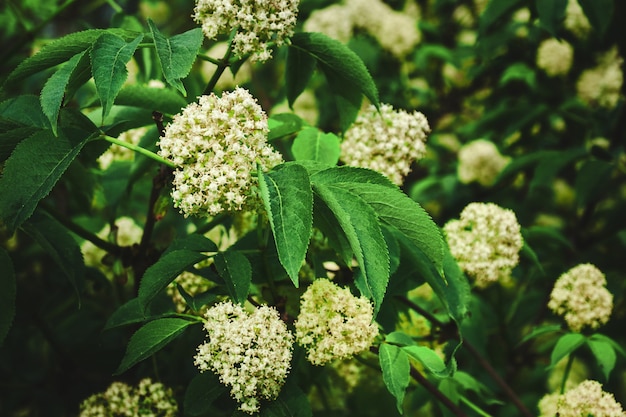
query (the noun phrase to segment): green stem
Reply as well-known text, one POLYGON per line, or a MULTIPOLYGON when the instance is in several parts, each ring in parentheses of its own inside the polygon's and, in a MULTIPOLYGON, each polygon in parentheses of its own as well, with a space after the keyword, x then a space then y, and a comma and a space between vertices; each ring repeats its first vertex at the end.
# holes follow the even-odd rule
POLYGON ((571 353, 568 357, 568 360, 565 368, 561 385, 560 390, 560 395, 564 394, 567 380, 568 380, 571 369, 573 363, 574 357, 571 353))
POLYGON ((233 33, 226 52, 222 58, 216 62, 217 66, 215 71, 207 85, 202 95, 207 95, 211 93, 214 89, 219 79, 225 70, 229 65, 229 61, 232 51, 232 40, 234 37, 233 33))
POLYGON ((471 409, 479 415, 483 417, 492 417, 492 416, 484 411, 470 400, 463 396, 460 396, 460 400, 471 409))
POLYGON ((117 4, 114 0, 106 0, 106 2, 111 6, 109 7, 113 8, 116 13, 121 13, 123 12, 123 8, 117 4))
MULTIPOLYGON (((197 54, 197 58, 211 63, 217 66, 221 65, 221 61, 219 60, 203 54, 197 54)), ((142 44, 138 45, 141 46, 141 45, 142 44)))
POLYGON ((134 144, 120 140, 116 138, 106 135, 102 135, 101 138, 111 143, 127 148, 145 156, 154 160, 171 168, 175 169, 177 166, 172 162, 166 159, 165 159, 153 152, 134 144))

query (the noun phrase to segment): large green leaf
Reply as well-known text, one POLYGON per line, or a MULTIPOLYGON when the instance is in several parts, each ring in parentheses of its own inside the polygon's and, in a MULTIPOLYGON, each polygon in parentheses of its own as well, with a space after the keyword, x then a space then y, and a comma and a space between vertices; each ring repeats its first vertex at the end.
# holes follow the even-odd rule
POLYGON ((181 81, 184 78, 188 75, 195 60, 203 41, 203 34, 201 28, 195 28, 181 34, 176 35, 170 38, 166 38, 158 29, 152 21, 148 18, 148 24, 153 37, 159 63, 167 82, 186 96, 186 91, 181 81))
POLYGON ((565 16, 565 10, 567 6, 568 0, 552 0, 548 1, 544 0, 536 0, 535 4, 539 15, 540 25, 545 29, 553 36, 557 36, 557 32, 565 16))
POLYGON ((178 114, 187 104, 184 98, 179 95, 175 90, 168 88, 156 88, 135 84, 123 86, 115 100, 116 105, 139 107, 153 111, 157 111, 168 114, 178 114))
POLYGON ((226 386, 221 383, 218 376, 210 372, 204 372, 195 376, 191 381, 186 389, 183 403, 184 407, 185 415, 198 416, 208 414, 214 401, 223 393, 227 390, 226 386))
POLYGON ((102 116, 103 120, 108 114, 116 97, 127 78, 128 74, 126 66, 132 57, 137 47, 143 38, 143 35, 139 35, 132 41, 128 43, 120 36, 109 33, 104 33, 94 42, 90 52, 92 71, 96 89, 102 105, 102 116))
POLYGON ((114 374, 118 375, 124 372, 139 362, 149 357, 161 349, 182 333, 187 327, 197 322, 177 318, 163 318, 149 322, 140 328, 131 338, 127 347, 126 352, 119 366, 114 374))
POLYGON ((45 84, 41 92, 40 98, 42 110, 50 122, 53 131, 56 136, 57 132, 57 126, 58 116, 69 80, 81 59, 87 53, 83 51, 74 56, 51 76, 45 84))
POLYGON ((388 390, 396 399, 397 408, 399 413, 403 415, 403 403, 406 390, 410 380, 410 363, 407 353, 401 348, 397 346, 384 343, 379 347, 379 360, 382 372, 383 380, 388 390))
POLYGON ((560 360, 569 355, 585 343, 586 337, 579 333, 567 333, 560 337, 555 345, 551 354, 551 360, 550 364, 548 368, 554 367, 560 360))
POLYGON ((268 136, 268 142, 279 138, 294 134, 302 129, 303 121, 300 117, 292 113, 281 113, 270 116, 268 120, 269 133, 268 136))
POLYGON ((429 348, 424 346, 419 346, 413 345, 411 346, 406 346, 402 348, 409 356, 421 362, 424 367, 430 372, 436 374, 440 374, 446 371, 446 366, 444 362, 440 356, 433 350, 429 348))
POLYGON ((602 37, 610 25, 610 24, 614 14, 614 0, 578 0, 584 12, 594 29, 596 29, 599 33, 602 37))
POLYGON ((13 83, 45 69, 50 68, 68 61, 75 55, 87 49, 103 34, 116 34, 127 40, 135 38, 139 33, 116 28, 112 29, 93 29, 72 33, 48 43, 36 54, 26 59, 14 70, 11 73, 4 84, 13 83))
POLYGON ((226 250, 228 251, 218 253, 214 258, 214 262, 219 274, 225 281, 231 298, 236 302, 242 304, 246 301, 250 287, 252 278, 252 268, 246 256, 240 252, 233 250, 226 250))
POLYGON ((377 184, 356 182, 337 183, 337 187, 342 187, 358 196, 372 207, 379 218, 394 227, 402 233, 424 253, 433 263, 439 273, 443 274, 444 243, 439 229, 430 216, 421 206, 399 190, 377 184))
POLYGON ((362 293, 373 300, 376 312, 378 312, 384 297, 389 279, 389 256, 385 241, 376 215, 372 208, 357 195, 343 188, 331 185, 321 184, 314 184, 314 191, 330 210, 337 220, 347 239, 359 265, 360 273, 356 275, 356 284, 362 293))
MULTIPOLYGON (((360 106, 361 96, 365 95, 374 105, 379 106, 378 92, 375 84, 365 65, 359 57, 344 44, 321 33, 297 33, 292 38, 290 47, 294 48, 313 57, 316 61, 319 69, 324 73, 337 99, 338 110, 340 113, 341 127, 344 131, 352 122, 356 116, 355 107, 357 112, 360 106)), ((303 81, 298 81, 297 87, 290 93, 294 96, 303 81)))
POLYGON ((74 288, 78 297, 80 285, 84 277, 84 263, 81 251, 76 241, 66 228, 57 221, 48 215, 37 210, 22 226, 22 229, 42 247, 48 255, 52 258, 68 279, 71 284, 74 288))
POLYGON ((448 247, 444 244, 444 252, 443 267, 446 286, 446 302, 450 316, 456 321, 459 326, 469 313, 469 306, 471 298, 471 290, 469 282, 467 278, 450 252, 448 247))
POLYGON ((185 250, 199 252, 217 252, 218 250, 217 245, 210 239, 200 234, 194 233, 173 241, 164 252, 162 256, 170 252, 178 250, 185 250))
POLYGON ((55 138, 51 130, 44 130, 36 133, 19 143, 5 164, 2 177, 0 177, 0 216, 9 230, 13 231, 31 216, 39 201, 48 194, 81 150, 88 138, 75 145, 71 144, 60 131, 59 137, 55 138))
POLYGON ((599 367, 603 374, 606 381, 608 381, 610 374, 614 368, 616 363, 616 354, 612 343, 604 339, 591 337, 587 339, 587 344, 595 357, 599 367))
POLYGON ((105 330, 125 325, 144 322, 147 317, 142 308, 138 298, 133 298, 122 305, 110 315, 103 329, 105 330))
POLYGON ((289 106, 292 106, 300 94, 303 92, 312 76, 315 68, 315 58, 304 50, 297 48, 289 48, 287 53, 286 68, 286 92, 289 106))
POLYGON ((42 110, 39 98, 33 95, 23 95, 3 101, 0 105, 0 117, 9 121, 20 123, 25 126, 46 129, 50 128, 49 122, 42 110))
POLYGON ((274 236, 280 261, 296 287, 298 287, 298 273, 305 258, 311 234, 313 196, 309 176, 307 170, 298 164, 293 163, 285 165, 266 174, 259 170, 259 184, 262 198, 270 221, 270 225, 274 236))
POLYGON ((0 246, 0 269, 2 272, 0 275, 0 344, 1 347, 12 325, 15 313, 16 283, 13 265, 11 259, 6 251, 0 246))
POLYGON ((158 293, 164 289, 179 275, 187 268, 207 258, 204 254, 184 249, 168 252, 162 256, 157 262, 147 269, 143 276, 139 287, 138 296, 142 308, 144 313, 150 303, 158 293))
POLYGON ((357 167, 345 166, 341 166, 339 167, 333 167, 315 172, 311 177, 312 183, 318 183, 330 185, 344 183, 367 183, 380 185, 397 190, 399 188, 389 180, 390 179, 378 172, 370 169, 357 167))
POLYGON ((341 150, 340 143, 340 139, 332 133, 324 133, 316 128, 308 127, 299 132, 292 145, 292 153, 297 161, 304 160, 313 160, 331 166, 336 165, 339 160, 341 150))

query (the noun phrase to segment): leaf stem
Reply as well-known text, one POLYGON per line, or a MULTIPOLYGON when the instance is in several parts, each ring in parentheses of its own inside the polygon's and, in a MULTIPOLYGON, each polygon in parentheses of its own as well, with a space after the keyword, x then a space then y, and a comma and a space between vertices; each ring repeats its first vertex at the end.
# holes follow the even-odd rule
POLYGON ((219 79, 225 70, 229 65, 229 60, 232 53, 232 43, 234 36, 233 32, 227 50, 224 55, 220 60, 215 60, 217 67, 211 78, 208 83, 202 95, 207 95, 211 93, 214 89, 219 79))
POLYGON ((127 148, 147 157, 152 159, 160 163, 165 165, 170 168, 176 168, 176 165, 172 162, 160 156, 155 153, 137 145, 103 134, 99 137, 111 143, 127 148))
POLYGON ((565 393, 566 383, 569 377, 569 376, 574 359, 574 356, 570 353, 563 375, 563 377, 560 389, 560 393, 561 395, 565 393))
POLYGON ((471 401, 464 396, 460 396, 460 400, 474 411, 479 415, 483 417, 492 417, 491 415, 487 413, 471 401))

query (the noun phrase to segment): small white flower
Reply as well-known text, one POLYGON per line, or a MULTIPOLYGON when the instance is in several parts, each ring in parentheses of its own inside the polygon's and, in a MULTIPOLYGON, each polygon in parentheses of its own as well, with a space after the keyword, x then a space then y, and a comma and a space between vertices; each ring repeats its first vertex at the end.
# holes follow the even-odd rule
POLYGON ((459 162, 457 171, 460 182, 468 184, 475 181, 484 186, 491 186, 495 181, 499 174, 509 162, 510 158, 502 156, 493 142, 483 139, 479 139, 470 142, 462 146, 458 153, 458 158, 459 162))

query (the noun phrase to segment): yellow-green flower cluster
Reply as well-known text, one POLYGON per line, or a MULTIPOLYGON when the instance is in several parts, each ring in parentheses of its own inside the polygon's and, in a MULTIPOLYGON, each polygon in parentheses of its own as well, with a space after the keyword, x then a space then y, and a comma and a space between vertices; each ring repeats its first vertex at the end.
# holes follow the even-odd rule
POLYGON ((397 185, 401 185, 406 175, 410 172, 412 163, 422 158, 426 151, 425 142, 430 129, 427 119, 422 113, 415 111, 411 113, 404 110, 394 110, 390 104, 380 104, 380 114, 372 104, 361 112, 352 126, 345 133, 342 145, 341 159, 348 165, 368 168, 384 174, 397 185))
POLYGON ((256 171, 257 163, 265 171, 282 162, 282 156, 272 149, 267 142, 268 124, 266 115, 254 97, 246 89, 238 88, 230 92, 226 92, 220 97, 213 94, 201 96, 198 103, 191 103, 166 127, 164 136, 159 141, 159 154, 177 165, 174 175, 172 197, 175 205, 184 215, 213 216, 222 212, 256 208, 260 203, 257 191, 257 182, 253 175, 256 171))
POLYGON ((538 47, 536 59, 537 67, 545 71, 547 75, 552 76, 566 75, 570 71, 573 61, 574 50, 571 44, 565 41, 560 41, 554 38, 550 38, 543 41, 538 47))
POLYGON ((493 185, 499 174, 510 161, 510 157, 504 157, 493 142, 483 139, 479 139, 470 142, 464 145, 459 149, 457 173, 460 182, 467 184, 475 181, 485 187, 493 185))
POLYGON ((125 383, 119 382, 114 382, 102 393, 95 394, 86 399, 80 406, 80 412, 79 417, 176 417, 178 413, 178 406, 171 389, 165 387, 162 383, 153 382, 148 377, 140 381, 137 387, 133 387, 125 383))
POLYGON ((475 203, 466 206, 460 214, 460 219, 449 221, 444 227, 444 233, 452 254, 463 271, 474 280, 476 287, 484 288, 498 281, 509 279, 512 270, 519 262, 519 252, 523 245, 520 226, 514 212, 492 203, 475 203))
POLYGON ((340 287, 327 279, 319 278, 312 283, 301 297, 300 313, 295 323, 296 333, 296 341, 307 350, 307 358, 313 365, 322 365, 337 359, 345 359, 368 349, 378 334, 378 326, 373 321, 373 307, 367 298, 353 296, 349 289, 340 287))
POLYGON ((289 331, 285 323, 280 319, 278 311, 274 307, 262 306, 249 313, 241 305, 226 301, 218 304, 207 310, 205 328, 208 334, 208 340, 197 348, 198 352, 195 358, 195 365, 202 371, 210 370, 219 376, 220 381, 231 388, 230 394, 238 403, 241 411, 251 414, 259 411, 259 399, 273 400, 277 397, 289 371, 293 345, 293 336, 289 331))
POLYGON ((548 394, 541 399, 539 403, 540 417, 585 417, 589 416, 600 417, 624 417, 626 414, 622 408, 621 404, 616 401, 613 395, 602 390, 602 386, 599 382, 592 380, 585 380, 577 386, 567 391, 561 395, 557 393, 548 394))
POLYGON ((623 72, 621 68, 623 61, 619 54, 617 47, 613 47, 608 51, 600 55, 598 58, 596 67, 583 71, 578 80, 576 85, 578 96, 582 101, 591 106, 598 106, 610 109, 614 108, 620 99, 623 82, 623 72))
POLYGON ((557 314, 563 317, 571 330, 578 332, 587 327, 595 329, 608 322, 612 311, 613 303, 613 296, 606 288, 606 277, 598 268, 591 264, 581 264, 562 274, 557 280, 551 293, 548 307, 557 314))
POLYGON ((198 0, 195 7, 193 17, 196 22, 202 25, 202 29, 206 37, 210 39, 216 39, 219 34, 229 34, 233 29, 237 30, 233 40, 233 53, 238 57, 243 57, 250 54, 253 61, 265 61, 271 58, 271 45, 280 46, 293 34, 296 22, 299 0, 198 0))

